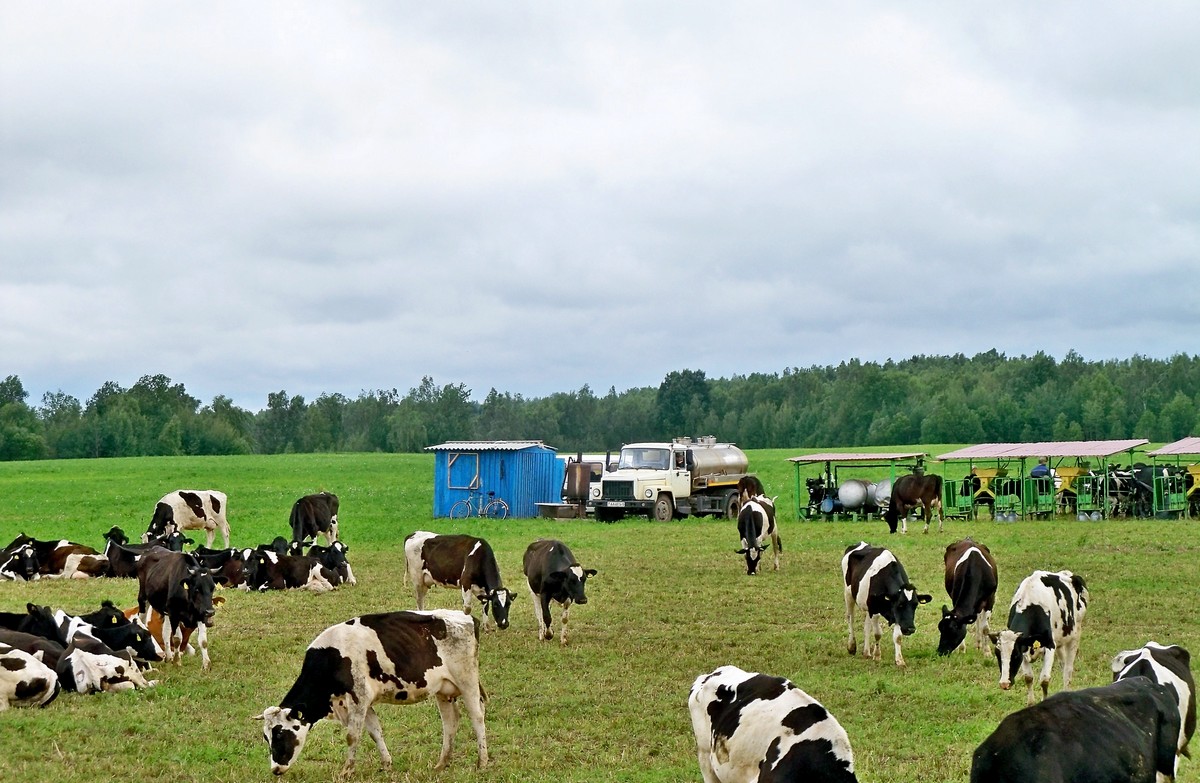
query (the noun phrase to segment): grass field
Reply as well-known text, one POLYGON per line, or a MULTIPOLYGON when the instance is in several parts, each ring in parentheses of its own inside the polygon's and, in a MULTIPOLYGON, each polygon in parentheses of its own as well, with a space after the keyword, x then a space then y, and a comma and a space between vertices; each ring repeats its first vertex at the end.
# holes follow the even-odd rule
MULTIPOLYGON (((40 538, 64 537, 97 546, 114 523, 140 536, 158 497, 175 488, 218 488, 227 492, 234 544, 254 546, 286 531, 290 505, 298 495, 325 489, 340 495, 342 531, 360 584, 323 595, 229 591, 209 637, 213 669, 203 673, 197 657, 160 669, 158 687, 142 692, 87 696, 66 693, 44 710, 12 710, 0 716, 0 781, 243 781, 270 778, 266 747, 253 716, 282 698, 299 670, 305 647, 321 629, 360 613, 412 608, 412 591, 403 581, 402 538, 415 529, 478 534, 492 542, 508 585, 519 593, 509 630, 484 635, 480 667, 488 691, 487 724, 492 766, 478 773, 469 722, 462 721, 450 769, 434 774, 441 727, 433 704, 378 710, 395 765, 388 778, 370 741, 361 747, 355 779, 410 781, 699 781, 686 697, 694 677, 726 663, 788 677, 826 705, 849 732, 861 781, 938 783, 967 780, 972 751, 1006 714, 1024 705, 1023 688, 1000 692, 995 662, 973 651, 938 659, 936 621, 945 596, 941 575, 945 544, 968 534, 989 545, 1000 567, 998 626, 1017 583, 1033 569, 1071 569, 1087 578, 1092 597, 1077 665, 1076 688, 1106 683, 1111 654, 1154 640, 1200 650, 1195 584, 1200 583, 1200 548, 1192 521, 948 522, 946 532, 889 537, 883 522, 797 522, 792 514, 794 474, 785 451, 749 454, 782 511, 783 570, 748 578, 739 555, 732 522, 690 519, 671 523, 524 520, 455 522, 431 519, 432 458, 427 455, 296 455, 268 457, 159 458, 0 464, 0 538, 5 544, 21 531, 40 538), (918 632, 905 642, 906 671, 894 667, 887 636, 882 664, 848 656, 839 564, 843 548, 861 540, 892 547, 919 588, 935 601, 917 612, 918 632), (542 536, 565 540, 584 566, 600 570, 588 584, 590 603, 571 610, 571 645, 539 641, 520 565, 526 544, 542 536)), ((90 611, 105 597, 127 607, 137 602, 134 579, 0 584, 0 610, 17 611, 31 601, 74 612, 90 611)), ((344 732, 334 720, 316 725, 300 760, 284 779, 328 782, 345 760, 344 732)), ((449 590, 431 592, 432 606, 454 608, 461 599, 449 590)), ((1180 783, 1200 781, 1199 761, 1182 761, 1180 783)))

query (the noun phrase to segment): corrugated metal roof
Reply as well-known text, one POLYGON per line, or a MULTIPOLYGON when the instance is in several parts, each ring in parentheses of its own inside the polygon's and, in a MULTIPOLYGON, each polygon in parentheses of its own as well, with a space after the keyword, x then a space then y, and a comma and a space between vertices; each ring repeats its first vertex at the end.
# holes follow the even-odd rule
POLYGON ((996 458, 1049 457, 1106 457, 1132 450, 1149 442, 1146 438, 1120 440, 1072 441, 1028 443, 987 443, 967 447, 937 456, 938 461, 996 458))
POLYGON ((1180 440, 1163 446, 1158 449, 1146 452, 1151 456, 1178 455, 1193 455, 1200 454, 1200 437, 1193 436, 1184 438, 1180 440))
POLYGON ((855 452, 835 453, 831 452, 797 456, 787 459, 795 463, 863 461, 883 462, 929 456, 926 452, 883 453, 875 452, 853 453, 855 452))
POLYGON ((452 441, 432 446, 425 447, 425 450, 438 451, 517 451, 532 448, 539 448, 557 451, 554 447, 549 447, 541 440, 522 440, 520 441, 452 441))

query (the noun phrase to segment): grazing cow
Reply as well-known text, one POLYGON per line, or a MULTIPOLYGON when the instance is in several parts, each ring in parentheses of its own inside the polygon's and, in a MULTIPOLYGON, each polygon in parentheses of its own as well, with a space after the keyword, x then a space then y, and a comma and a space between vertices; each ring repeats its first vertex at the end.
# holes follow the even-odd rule
MULTIPOLYGON (((43 576, 72 575, 63 573, 72 556, 96 555, 100 554, 93 548, 66 540, 53 540, 43 541, 21 534, 0 554, 0 561, 17 546, 32 545, 38 566, 38 573, 43 576)), ((88 575, 103 575, 103 568, 100 573, 93 573, 84 568, 88 575)), ((76 571, 80 570, 76 557, 76 571)))
POLYGON ((325 536, 327 545, 331 545, 338 540, 339 530, 337 517, 339 502, 337 495, 325 492, 303 496, 294 502, 290 516, 290 524, 293 541, 314 541, 318 534, 325 536))
POLYGON ((738 526, 741 548, 734 551, 745 556, 747 575, 756 575, 762 553, 767 549, 766 542, 769 538, 774 548, 774 571, 779 569, 782 548, 775 517, 775 509, 773 499, 760 495, 743 503, 738 514, 738 526))
POLYGON ((225 549, 230 547, 230 531, 226 515, 227 499, 224 493, 213 490, 177 490, 162 497, 157 504, 147 531, 143 536, 143 542, 148 542, 153 538, 164 536, 174 531, 195 530, 204 530, 206 535, 206 546, 212 548, 215 532, 219 530, 223 536, 225 549))
POLYGON ((942 495, 942 477, 935 474, 910 474, 899 477, 893 485, 889 504, 883 515, 891 534, 896 533, 898 521, 902 523, 902 533, 907 533, 907 519, 909 511, 921 505, 925 524, 923 532, 927 533, 931 522, 932 510, 936 508, 939 524, 938 532, 942 531, 944 517, 941 499, 942 495))
POLYGON ((991 635, 1000 671, 1000 688, 1007 691, 1011 686, 1013 678, 1019 669, 1027 684, 1027 706, 1034 703, 1033 659, 1044 656, 1039 680, 1043 697, 1047 695, 1051 672, 1057 651, 1062 660, 1063 690, 1069 689, 1089 595, 1083 578, 1068 571, 1056 572, 1036 571, 1021 582, 1012 598, 1007 628, 996 635, 991 635))
POLYGON ((567 643, 567 629, 569 608, 572 603, 586 604, 585 584, 587 579, 597 573, 596 569, 583 569, 567 546, 560 541, 549 539, 539 539, 528 546, 523 558, 523 568, 534 604, 533 608, 538 625, 539 639, 548 640, 553 638, 550 610, 550 600, 562 604, 560 643, 564 647, 567 643))
POLYGON ((5 711, 11 706, 24 707, 31 706, 44 707, 56 698, 60 689, 59 681, 55 671, 42 661, 40 656, 36 656, 4 643, 0 643, 0 711, 5 711))
POLYGON ((471 614, 473 595, 482 603, 486 628, 489 623, 489 612, 498 628, 503 629, 509 626, 509 610, 515 595, 504 586, 493 550, 486 540, 466 535, 440 535, 426 531, 417 531, 406 537, 404 546, 407 576, 413 586, 418 610, 424 610, 424 600, 429 587, 435 585, 461 589, 464 614, 471 614))
POLYGON ((181 663, 181 649, 173 646, 172 625, 197 628, 196 638, 201 652, 203 670, 211 667, 207 642, 207 627, 212 624, 214 612, 213 595, 215 584, 210 573, 190 555, 158 548, 149 551, 138 561, 138 606, 147 627, 151 619, 150 608, 163 615, 161 641, 165 659, 181 663))
POLYGON ((1178 645, 1163 646, 1151 641, 1139 649, 1120 652, 1113 658, 1111 666, 1114 681, 1140 676, 1144 676, 1157 683, 1171 689, 1180 713, 1180 730, 1177 747, 1179 754, 1190 758, 1188 746, 1196 725, 1195 684, 1190 669, 1190 655, 1186 649, 1178 645))
POLYGON ((765 489, 760 479, 754 475, 745 475, 738 481, 737 488, 739 502, 743 504, 753 498, 760 496, 765 495, 765 489))
POLYGON ((29 581, 36 580, 40 577, 38 560, 34 547, 28 544, 24 544, 17 547, 0 555, 0 579, 6 579, 14 581, 29 581))
POLYGON ((1144 677, 1135 677, 1099 687, 1061 693, 1007 716, 973 753, 970 783, 1151 783, 1174 780, 1179 714, 1169 689, 1144 677))
POLYGON ((459 718, 457 699, 462 698, 477 740, 479 768, 487 766, 488 758, 484 717, 484 695, 478 668, 478 621, 455 611, 436 610, 428 612, 402 612, 363 615, 325 629, 307 648, 299 677, 278 706, 269 707, 256 718, 264 720, 263 735, 269 746, 272 773, 282 774, 298 760, 311 727, 318 721, 334 715, 347 729, 348 756, 339 777, 347 778, 354 769, 357 747, 364 728, 378 747, 385 770, 391 766, 391 757, 383 738, 379 720, 373 708, 376 703, 409 704, 435 697, 442 718, 443 738, 441 754, 435 769, 443 769, 448 763, 459 718))
POLYGON ((727 665, 697 678, 690 691, 688 705, 697 744, 697 755, 704 783, 735 783, 743 781, 805 781, 809 783, 856 783, 853 756, 847 734, 838 721, 818 702, 785 678, 749 672, 727 665))
POLYGON ((292 589, 304 589, 322 593, 335 590, 334 582, 339 579, 336 572, 329 571, 316 557, 287 555, 278 555, 273 550, 247 549, 242 552, 244 560, 243 571, 244 589, 257 591, 292 589))
POLYGON ((948 546, 944 554, 945 576, 945 587, 953 605, 952 609, 942 606, 942 618, 938 626, 940 634, 938 655, 948 655, 956 648, 965 648, 967 625, 976 624, 976 648, 985 653, 988 651, 987 640, 998 581, 998 569, 988 547, 966 538, 948 546))
POLYGON ((844 597, 849 635, 847 648, 851 656, 857 652, 853 615, 856 606, 864 613, 864 657, 881 660, 881 640, 884 623, 895 625, 893 635, 895 664, 902 667, 906 665, 902 655, 902 638, 915 632, 915 611, 919 605, 932 601, 932 595, 918 593, 916 588, 910 581, 900 561, 888 550, 861 542, 846 549, 841 562, 844 584, 844 597))

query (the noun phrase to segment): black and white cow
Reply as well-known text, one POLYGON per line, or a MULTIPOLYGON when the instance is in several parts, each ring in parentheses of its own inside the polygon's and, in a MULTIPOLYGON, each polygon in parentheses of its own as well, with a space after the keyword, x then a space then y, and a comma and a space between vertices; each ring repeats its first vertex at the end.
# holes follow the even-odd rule
POLYGON ((60 629, 65 640, 70 641, 80 634, 100 641, 116 654, 126 653, 134 658, 139 664, 148 667, 149 663, 163 660, 163 650, 140 619, 132 621, 110 601, 102 601, 101 609, 86 615, 73 616, 60 609, 54 613, 54 618, 60 629))
POLYGON ((339 500, 336 494, 321 492, 304 496, 296 500, 292 508, 289 521, 292 532, 292 540, 301 542, 314 541, 318 534, 325 536, 327 545, 332 545, 339 538, 338 515, 339 500))
POLYGON ((1180 712, 1180 730, 1177 747, 1179 754, 1190 758, 1188 746, 1196 725, 1195 684, 1190 668, 1190 655, 1186 649, 1178 645, 1164 646, 1152 641, 1139 649, 1120 652, 1113 659, 1111 665, 1114 681, 1140 676, 1144 676, 1172 690, 1180 712))
POLYGON ((428 588, 435 585, 461 589, 464 613, 471 614, 472 595, 482 603, 486 628, 489 614, 500 629, 508 628, 510 607, 515 595, 504 586, 494 552, 486 540, 466 535, 440 535, 426 531, 416 531, 405 538, 406 574, 414 589, 417 608, 422 611, 428 588))
POLYGON ((745 555, 747 575, 755 575, 763 552, 767 549, 766 543, 769 538, 774 550, 774 571, 780 568, 781 542, 776 523, 774 500, 763 495, 758 495, 743 503, 738 514, 738 528, 741 546, 736 553, 745 555))
POLYGON ((64 645, 58 642, 39 635, 12 630, 5 627, 0 627, 0 643, 33 655, 53 670, 57 667, 59 660, 65 649, 64 645))
POLYGON ((570 549, 560 541, 549 539, 539 539, 528 546, 523 558, 523 568, 534 604, 533 608, 538 625, 539 639, 548 640, 553 638, 551 623, 550 604, 552 600, 562 604, 560 643, 564 646, 568 643, 567 630, 569 609, 572 603, 586 604, 585 584, 588 578, 597 574, 597 569, 584 569, 579 565, 570 549))
POLYGON ((156 685, 158 681, 146 679, 140 667, 128 657, 114 652, 102 642, 84 634, 78 634, 70 640, 59 660, 56 673, 64 690, 75 691, 85 694, 142 689, 156 685))
POLYGON ((289 543, 286 554, 297 556, 303 555, 317 559, 327 571, 331 573, 329 580, 335 586, 341 583, 356 585, 357 582, 347 557, 349 547, 343 541, 338 540, 327 546, 315 544, 308 546, 306 551, 304 542, 294 541, 289 543))
POLYGON ((55 699, 60 689, 59 681, 55 671, 45 664, 40 658, 4 643, 0 643, 0 711, 4 711, 13 706, 22 707, 31 706, 44 707, 55 699))
POLYGON ((264 720, 263 735, 269 746, 272 773, 282 774, 298 760, 311 727, 319 720, 334 716, 345 726, 349 751, 339 777, 343 779, 353 772, 358 744, 364 728, 375 742, 385 768, 390 768, 391 760, 374 707, 376 703, 413 704, 434 696, 442 718, 443 738, 441 754, 435 769, 443 769, 448 763, 459 718, 457 702, 460 698, 470 719, 477 743, 479 768, 486 767, 488 760, 484 714, 484 694, 478 671, 478 624, 475 619, 447 609, 424 612, 402 612, 363 615, 325 629, 307 648, 299 676, 279 705, 268 708, 256 718, 264 720))
POLYGON ((915 611, 919 605, 932 601, 932 595, 918 593, 900 562, 891 551, 862 542, 846 549, 841 562, 848 633, 847 650, 852 655, 857 652, 853 615, 856 606, 864 613, 864 657, 881 660, 881 640, 884 623, 894 625, 893 637, 896 666, 906 666, 902 654, 902 637, 915 633, 915 611))
POLYGON ((749 672, 728 664, 697 678, 690 691, 688 705, 697 744, 697 755, 704 783, 732 783, 744 781, 805 781, 809 783, 856 783, 852 750, 846 732, 837 720, 818 702, 785 678, 749 672))
POLYGON ((1179 718, 1176 704, 1168 689, 1144 677, 1133 677, 1106 686, 1059 693, 1007 716, 973 753, 970 783, 1163 783, 1174 779, 1179 718))
POLYGON ((133 578, 137 576, 137 564, 142 554, 156 546, 177 552, 182 552, 185 543, 195 543, 190 539, 185 538, 182 533, 175 531, 142 544, 133 544, 128 542, 128 538, 120 527, 114 526, 104 534, 106 545, 103 555, 107 563, 107 575, 116 578, 133 578))
POLYGON ((190 555, 157 548, 147 552, 138 560, 137 571, 139 584, 138 607, 145 624, 151 623, 151 607, 163 616, 161 642, 165 659, 181 663, 181 649, 174 646, 172 626, 196 627, 196 640, 201 652, 203 670, 208 670, 211 664, 207 641, 207 627, 213 623, 214 609, 213 598, 215 583, 209 571, 190 555))
POLYGON ((1033 661, 1040 656, 1044 659, 1038 680, 1044 699, 1047 694, 1055 656, 1062 658, 1063 690, 1069 689, 1089 595, 1083 578, 1068 571, 1056 572, 1036 571, 1021 582, 1012 598, 1007 628, 996 635, 991 636, 1000 671, 1000 688, 1007 691, 1019 669, 1027 684, 1027 706, 1034 703, 1033 661))
POLYGON ((40 578, 39 563, 34 547, 29 544, 22 544, 0 554, 0 578, 15 581, 32 581, 40 578))
POLYGON ((38 540, 21 533, 0 555, 0 562, 15 548, 27 545, 33 548, 37 564, 38 572, 41 576, 103 576, 106 568, 96 560, 99 553, 93 548, 66 540, 38 540), (91 555, 91 560, 85 559, 91 555))
POLYGON ((206 535, 206 546, 212 548, 215 533, 219 530, 223 536, 225 549, 230 547, 230 528, 226 517, 227 499, 225 493, 214 490, 176 490, 162 497, 158 502, 148 528, 143 537, 143 542, 167 535, 173 531, 204 530, 206 535))
POLYGON ((976 647, 982 652, 988 652, 987 641, 998 582, 998 569, 987 546, 966 538, 948 546, 944 554, 945 588, 954 608, 942 607, 942 618, 939 624, 940 639, 938 649, 938 655, 948 655, 957 648, 964 648, 968 625, 976 624, 976 647))
POLYGON ((317 558, 303 555, 280 555, 271 550, 247 549, 242 551, 244 589, 260 591, 294 589, 305 589, 313 592, 324 593, 334 590, 339 577, 337 573, 326 568, 317 558))

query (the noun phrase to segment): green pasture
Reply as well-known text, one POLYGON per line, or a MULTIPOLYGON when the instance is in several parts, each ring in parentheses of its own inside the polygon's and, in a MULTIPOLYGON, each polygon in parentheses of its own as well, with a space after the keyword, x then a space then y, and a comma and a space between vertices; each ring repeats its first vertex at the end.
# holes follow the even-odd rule
MULTIPOLYGON (((297 675, 306 645, 321 629, 360 613, 413 608, 412 591, 403 581, 402 538, 414 529, 480 534, 492 543, 507 581, 519 594, 509 630, 484 635, 480 666, 488 695, 487 724, 492 766, 479 773, 469 722, 462 720, 450 769, 434 774, 441 726, 433 704, 378 709, 395 766, 385 777, 372 743, 365 738, 354 779, 410 781, 699 781, 686 697, 694 677, 726 663, 787 677, 824 703, 848 730, 860 780, 884 783, 966 781, 972 751, 1006 714, 1024 705, 1023 687, 1002 693, 994 660, 973 650, 938 659, 936 621, 944 597, 941 554, 948 543, 967 534, 989 545, 1000 566, 999 626, 1016 583, 1034 569, 1072 569, 1086 578, 1092 594, 1074 683, 1078 688, 1106 683, 1111 655, 1152 639, 1200 650, 1195 584, 1200 584, 1200 555, 1192 521, 952 521, 942 533, 889 536, 882 521, 800 522, 793 517, 795 469, 785 460, 802 450, 750 451, 751 465, 780 500, 783 570, 747 578, 731 521, 715 520, 593 522, 543 519, 457 522, 431 519, 433 462, 431 456, 366 454, 129 459, 0 463, 0 538, 4 544, 21 531, 40 538, 63 537, 100 547, 103 532, 114 524, 140 536, 160 495, 177 488, 216 488, 227 492, 234 545, 255 545, 287 532, 287 514, 296 496, 324 489, 340 495, 342 531, 360 584, 319 596, 300 591, 253 594, 228 589, 209 638, 213 669, 203 673, 197 656, 159 670, 159 686, 143 692, 87 696, 64 694, 46 709, 0 713, 0 781, 86 783, 104 780, 238 782, 270 779, 266 747, 253 716, 281 699, 297 675), (917 611, 918 633, 905 640, 906 671, 894 667, 888 636, 881 663, 848 656, 839 563, 844 548, 861 540, 891 547, 933 604, 917 611), (560 537, 597 576, 588 583, 590 602, 571 611, 571 645, 539 641, 520 565, 526 544, 538 537, 560 537)), ((84 613, 108 597, 125 607, 136 603, 135 580, 45 581, 0 584, 0 610, 17 611, 30 601, 84 613)), ((302 758, 284 780, 330 781, 346 757, 343 731, 335 721, 321 721, 312 732, 302 758)), ((430 594, 432 606, 458 606, 458 593, 440 589, 430 594)), ((1179 782, 1200 782, 1199 761, 1182 761, 1179 782)))

